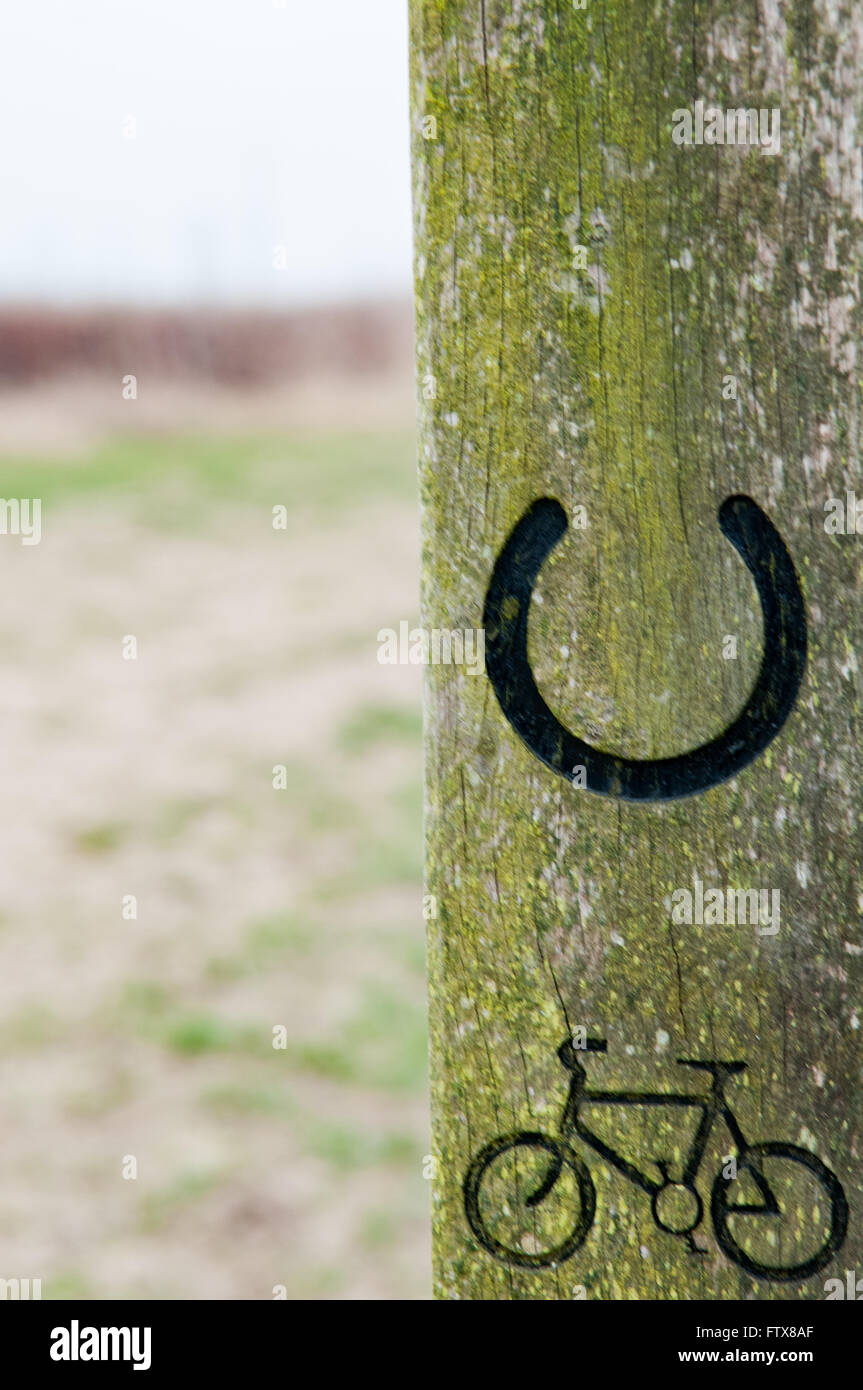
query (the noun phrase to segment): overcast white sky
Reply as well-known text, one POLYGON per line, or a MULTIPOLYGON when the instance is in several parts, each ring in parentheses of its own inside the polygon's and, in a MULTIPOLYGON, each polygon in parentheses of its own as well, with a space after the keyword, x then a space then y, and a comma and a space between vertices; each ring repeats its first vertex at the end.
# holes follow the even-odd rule
POLYGON ((408 291, 411 280, 406 0, 25 0, 6 0, 0 18, 0 299, 164 303, 194 301, 282 304, 408 291), (273 247, 285 246, 286 270, 273 269, 273 247), (125 138, 129 116, 135 120, 135 138, 125 138))

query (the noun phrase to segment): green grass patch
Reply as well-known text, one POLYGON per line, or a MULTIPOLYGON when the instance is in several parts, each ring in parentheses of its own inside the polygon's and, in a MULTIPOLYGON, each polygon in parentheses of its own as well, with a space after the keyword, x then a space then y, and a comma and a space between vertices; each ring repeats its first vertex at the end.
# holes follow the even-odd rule
POLYGON ((93 1286, 88 1277, 81 1271, 68 1270, 59 1272, 42 1282, 41 1296, 43 1300, 79 1300, 90 1299, 95 1296, 93 1286))
POLYGON ((416 747, 419 758, 422 736, 422 711, 410 705, 393 705, 365 704, 352 712, 339 729, 337 739, 341 751, 351 754, 362 754, 381 744, 399 743, 416 747))
POLYGON ((33 1004, 23 1006, 0 1024, 0 1038, 6 1048, 38 1048, 55 1044, 66 1038, 68 1031, 62 1020, 42 1005, 33 1004))
POLYGON ((254 967, 252 962, 244 955, 212 956, 204 964, 204 976, 207 981, 217 985, 229 983, 244 978, 253 973, 254 967))
POLYGON ((416 502, 415 449, 413 432, 399 430, 365 433, 267 434, 223 437, 193 433, 164 436, 116 436, 81 457, 10 455, 0 458, 0 496, 39 496, 47 508, 96 496, 125 498, 145 505, 147 519, 169 529, 195 530, 198 519, 215 503, 238 500, 245 508, 261 506, 263 527, 273 536, 271 508, 282 503, 290 513, 312 510, 328 514, 378 499, 416 502), (149 505, 157 494, 162 498, 154 510, 149 505))
POLYGON ((76 831, 72 836, 75 849, 87 854, 97 855, 110 853, 119 847, 128 833, 128 828, 125 824, 115 823, 100 823, 76 831))
MULTIPOLYGON (((194 822, 215 809, 224 810, 225 804, 224 799, 215 797, 191 797, 167 802, 160 808, 156 825, 156 832, 160 838, 166 841, 174 841, 193 826, 194 822)), ((235 812, 236 807, 232 805, 230 809, 235 812)))
POLYGON ((176 1007, 176 994, 155 981, 131 981, 123 986, 119 998, 107 1011, 107 1024, 115 1029, 124 1023, 136 1035, 167 1048, 178 1055, 192 1057, 211 1052, 227 1051, 267 1055, 272 1039, 270 1033, 255 1024, 230 1020, 205 1008, 184 1010, 176 1007))
POLYGON ((390 795, 390 804, 398 817, 407 819, 419 834, 422 828, 423 792, 419 770, 393 790, 390 795))
POLYGON ((292 914, 279 914, 256 921, 248 930, 245 940, 245 946, 251 958, 263 965, 268 964, 274 957, 297 952, 305 954, 314 943, 317 933, 309 922, 292 914))
POLYGON ((162 1231, 180 1214, 208 1195, 225 1181, 228 1174, 224 1168, 201 1170, 190 1170, 179 1175, 172 1182, 161 1189, 143 1196, 139 1206, 139 1227, 141 1231, 150 1234, 162 1231))
POLYGON ((358 1233, 360 1241, 365 1248, 372 1251, 377 1251, 395 1243, 400 1235, 402 1219, 400 1215, 387 1208, 380 1208, 364 1212, 358 1233))
POLYGON ((171 1050, 181 1055, 196 1056, 207 1052, 227 1050, 237 1045, 237 1030, 216 1015, 201 1012, 185 1015, 171 1021, 163 1035, 164 1044, 171 1050))
POLYGON ((278 914, 255 921, 246 931, 243 943, 235 954, 210 958, 205 964, 204 973, 206 979, 216 984, 228 983, 271 969, 274 965, 297 956, 304 956, 311 950, 320 934, 320 929, 316 928, 305 919, 289 914, 278 914))
POLYGON ((422 881, 423 862, 421 837, 418 829, 415 834, 407 833, 409 827, 404 827, 400 832, 367 839, 357 848, 350 876, 350 890, 362 890, 384 886, 415 884, 418 888, 422 881))
POLYGON ((234 1084, 227 1084, 207 1089, 201 1097, 203 1104, 210 1110, 227 1116, 245 1115, 283 1116, 294 1113, 295 1107, 282 1088, 234 1084))
POLYGON ((328 832, 350 829, 356 822, 358 805, 339 789, 334 789, 319 766, 309 764, 294 758, 284 764, 286 771, 286 789, 277 794, 288 799, 291 812, 297 815, 301 833, 328 832))
POLYGON ((374 1134, 358 1127, 335 1124, 317 1124, 310 1127, 307 1136, 307 1151, 345 1171, 371 1166, 392 1165, 406 1166, 417 1159, 417 1143, 408 1135, 394 1133, 374 1134))
POLYGON ((119 1069, 96 1086, 91 1086, 69 1095, 64 1105, 65 1112, 72 1117, 82 1119, 93 1119, 107 1114, 131 1102, 135 1096, 138 1079, 132 1071, 125 1069, 119 1069))
POLYGON ((376 984, 365 986, 359 1010, 325 1043, 307 1043, 288 1047, 292 1064, 316 1075, 347 1084, 358 1084, 388 1091, 421 1091, 425 1084, 427 1065, 427 1023, 425 1005, 408 1000, 402 992, 376 984))
POLYGON ((160 981, 134 980, 127 983, 122 987, 119 1006, 122 1011, 152 1019, 162 1017, 171 1005, 172 995, 160 981))

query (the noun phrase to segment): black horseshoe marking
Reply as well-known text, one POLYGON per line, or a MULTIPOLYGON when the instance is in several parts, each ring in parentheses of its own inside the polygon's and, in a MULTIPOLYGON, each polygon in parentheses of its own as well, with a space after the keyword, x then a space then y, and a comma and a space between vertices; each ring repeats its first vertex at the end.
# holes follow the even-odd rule
POLYGON ((527 652, 528 615, 533 588, 541 566, 569 525, 562 505, 552 497, 535 500, 513 529, 494 566, 485 601, 483 620, 486 634, 486 668, 503 713, 530 750, 551 769, 573 782, 576 768, 584 767, 584 785, 592 792, 631 801, 667 800, 697 794, 734 776, 761 753, 780 730, 795 703, 807 658, 806 610, 794 565, 780 534, 757 504, 746 495, 733 495, 724 500, 717 514, 721 530, 739 553, 753 576, 763 611, 764 647, 759 674, 748 700, 734 722, 717 737, 685 753, 671 757, 642 760, 624 758, 596 749, 568 731, 549 709, 535 683, 527 652))

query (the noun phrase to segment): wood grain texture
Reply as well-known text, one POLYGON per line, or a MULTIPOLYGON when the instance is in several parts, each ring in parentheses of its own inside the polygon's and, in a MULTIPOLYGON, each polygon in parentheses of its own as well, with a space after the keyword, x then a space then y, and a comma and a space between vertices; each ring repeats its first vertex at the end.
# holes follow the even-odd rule
MULTIPOLYGON (((861 862, 861 536, 825 530, 825 499, 863 490, 859 453, 860 264, 863 247, 863 5, 830 0, 641 4, 604 0, 411 0, 411 22, 424 625, 477 629, 494 561, 521 515, 540 496, 585 509, 586 527, 571 526, 540 574, 531 609, 528 644, 537 685, 560 721, 595 746, 637 759, 681 753, 721 732, 741 708, 758 674, 762 637, 759 602, 748 571, 717 525, 718 506, 732 493, 752 496, 784 538, 804 591, 810 651, 797 704, 775 742, 732 781, 680 802, 633 804, 579 790, 540 764, 505 720, 487 677, 445 664, 427 668, 427 888, 439 905, 429 931, 436 1291, 443 1298, 821 1298, 826 1278, 862 1266, 863 870, 861 862), (757 1280, 726 1258, 705 1219, 699 1257, 654 1225, 647 1196, 583 1148, 597 1192, 596 1219, 582 1247, 556 1268, 522 1269, 492 1257, 471 1234, 461 1188, 471 1157, 494 1136, 527 1129, 555 1134, 568 1080, 554 1053, 574 1027, 608 1039, 608 1053, 588 1063, 592 1084, 631 1090, 699 1090, 675 1057, 745 1058, 749 1071, 726 1088, 749 1140, 781 1139, 814 1151, 839 1175, 851 1209, 845 1245, 829 1267, 800 1283, 757 1280), (696 103, 780 110, 782 150, 674 143, 672 114, 696 103), (706 889, 764 889, 781 893, 780 929, 674 922, 671 895, 700 881, 706 889)), ((679 1164, 682 1140, 632 1110, 613 1132, 646 1164, 658 1153, 679 1164)), ((729 1140, 718 1133, 698 1184, 704 1202, 729 1140)))

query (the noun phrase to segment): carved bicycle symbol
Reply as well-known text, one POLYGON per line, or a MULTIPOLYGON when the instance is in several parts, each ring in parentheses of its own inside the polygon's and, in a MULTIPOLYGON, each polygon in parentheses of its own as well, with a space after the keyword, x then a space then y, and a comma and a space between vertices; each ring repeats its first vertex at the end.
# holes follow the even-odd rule
POLYGON ((679 756, 642 760, 622 758, 592 747, 565 728, 548 707, 536 685, 527 655, 528 620, 532 591, 541 566, 567 529, 567 517, 561 504, 550 497, 536 500, 516 525, 496 561, 485 600, 483 621, 486 634, 486 669, 504 715, 534 755, 554 771, 573 781, 575 767, 584 767, 587 790, 628 800, 665 800, 695 794, 734 776, 760 753, 778 733, 794 705, 806 663, 807 645, 805 608, 793 562, 779 533, 753 499, 737 494, 726 499, 717 513, 721 529, 747 564, 755 583, 763 611, 764 647, 759 674, 747 702, 733 723, 720 736, 679 756))
MULTIPOLYGON (((713 1075, 708 1095, 592 1090, 586 1086, 587 1072, 569 1038, 557 1052, 571 1076, 558 1136, 526 1131, 500 1137, 487 1144, 471 1162, 463 1186, 466 1217, 475 1236, 486 1251, 509 1264, 530 1268, 545 1268, 565 1261, 583 1244, 595 1218, 596 1193, 588 1168, 571 1144, 576 1135, 650 1198, 652 1217, 660 1230, 685 1240, 691 1254, 705 1254, 693 1235, 703 1219, 703 1204, 695 1184, 715 1121, 723 1120, 736 1147, 733 1164, 725 1163, 713 1181, 710 1208, 716 1239, 727 1257, 755 1277, 773 1281, 804 1280, 824 1267, 843 1244, 848 1222, 847 1200, 838 1178, 817 1156, 793 1144, 774 1141, 749 1145, 723 1092, 727 1079, 744 1071, 746 1062, 678 1059, 679 1063, 713 1075), (701 1113, 679 1182, 671 1179, 669 1160, 655 1159, 661 1181, 643 1172, 588 1127, 581 1115, 583 1106, 689 1107, 701 1113), (565 1187, 577 1204, 576 1218, 563 1239, 547 1234, 561 1215, 561 1200, 542 1206, 565 1187)), ((605 1052, 606 1041, 588 1038, 584 1051, 605 1052)))

